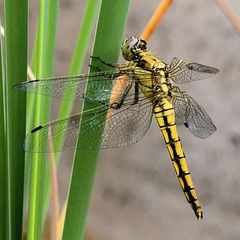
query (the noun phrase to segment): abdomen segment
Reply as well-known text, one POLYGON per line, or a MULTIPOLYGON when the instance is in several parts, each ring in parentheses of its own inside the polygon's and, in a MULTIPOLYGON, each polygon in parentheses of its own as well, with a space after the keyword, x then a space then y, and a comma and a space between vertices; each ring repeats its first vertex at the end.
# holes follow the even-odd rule
POLYGON ((172 104, 167 100, 163 100, 161 104, 155 106, 154 109, 155 116, 162 132, 165 141, 176 173, 179 181, 187 200, 191 206, 195 213, 197 219, 203 219, 203 213, 201 207, 197 198, 197 196, 191 177, 190 173, 188 169, 186 159, 182 148, 180 139, 178 135, 175 120, 174 114, 174 110, 172 104))

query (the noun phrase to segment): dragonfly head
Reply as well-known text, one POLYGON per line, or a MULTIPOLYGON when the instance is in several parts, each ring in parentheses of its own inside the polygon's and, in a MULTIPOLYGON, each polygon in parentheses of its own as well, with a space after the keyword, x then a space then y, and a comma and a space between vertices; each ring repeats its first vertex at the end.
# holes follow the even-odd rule
POLYGON ((134 37, 127 37, 123 42, 121 47, 122 53, 123 56, 125 60, 130 61, 138 61, 139 57, 139 53, 148 51, 147 50, 147 43, 142 39, 134 37))

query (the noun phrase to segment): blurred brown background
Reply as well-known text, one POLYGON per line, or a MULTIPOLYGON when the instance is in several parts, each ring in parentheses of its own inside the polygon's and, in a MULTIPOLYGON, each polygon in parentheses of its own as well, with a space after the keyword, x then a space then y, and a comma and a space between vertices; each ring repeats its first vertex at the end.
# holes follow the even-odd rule
MULTIPOLYGON (((109 149, 101 152, 88 220, 87 232, 96 239, 115 240, 176 239, 180 240, 217 239, 240 239, 240 93, 240 35, 235 30, 219 8, 215 1, 204 0, 200 1, 183 0, 174 2, 165 16, 161 24, 153 35, 148 44, 152 52, 169 64, 174 56, 184 58, 220 69, 220 73, 214 77, 207 80, 181 85, 181 89, 185 90, 199 102, 207 111, 217 126, 218 130, 214 135, 204 141, 196 138, 183 127, 179 127, 179 132, 198 195, 204 211, 204 220, 197 221, 181 190, 159 128, 154 120, 149 131, 143 140, 137 144, 119 149, 109 149)), ((60 0, 59 28, 57 38, 56 65, 55 75, 66 75, 81 21, 82 14, 86 1, 74 0, 60 0)), ((130 9, 126 29, 126 34, 139 36, 160 1, 133 0, 130 9)), ((70 173, 72 153, 64 153, 59 172, 61 199, 67 195, 67 183, 70 173)), ((38 0, 31 0, 30 5, 30 40, 29 47, 31 52, 38 10, 38 0)), ((236 0, 229 1, 240 17, 240 2, 236 0)), ((87 71, 87 61, 83 72, 87 71)))

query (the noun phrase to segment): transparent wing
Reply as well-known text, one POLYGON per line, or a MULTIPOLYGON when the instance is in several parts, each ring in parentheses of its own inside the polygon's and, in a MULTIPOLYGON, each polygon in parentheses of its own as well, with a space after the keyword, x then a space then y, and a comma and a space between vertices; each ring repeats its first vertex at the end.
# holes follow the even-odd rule
MULTIPOLYGON (((132 69, 127 65, 126 68, 122 67, 121 69, 115 69, 111 71, 99 72, 88 74, 82 74, 78 76, 73 76, 52 78, 39 80, 35 80, 21 83, 14 86, 13 89, 29 92, 66 99, 66 100, 77 101, 101 102, 121 97, 125 92, 127 86, 132 84, 136 76, 134 73, 134 69, 132 69), (86 85, 88 89, 87 94, 85 94, 86 85)), ((151 78, 149 72, 138 70, 138 75, 145 79, 140 81, 144 84, 144 81, 148 82, 151 78)))
POLYGON ((83 99, 89 101, 103 101, 110 98, 112 93, 111 86, 115 84, 119 79, 120 75, 125 74, 125 81, 127 82, 132 81, 133 75, 133 71, 129 69, 115 69, 111 71, 99 72, 88 74, 82 74, 78 76, 72 76, 52 78, 46 79, 29 81, 18 84, 13 87, 14 89, 39 94, 61 98, 68 100, 77 101, 82 101, 83 99), (86 85, 88 86, 88 94, 87 96, 84 94, 86 85))
POLYGON ((173 87, 173 90, 171 91, 172 95, 172 100, 174 108, 176 121, 177 124, 184 124, 188 129, 189 127, 190 132, 195 135, 195 136, 203 139, 206 138, 212 134, 216 131, 216 127, 207 113, 195 100, 184 92, 181 92, 178 87, 173 87))
POLYGON ((87 140, 82 142, 81 146, 85 149, 96 149, 95 139, 100 138, 102 139, 102 144, 101 148, 119 147, 134 143, 140 140, 146 133, 151 123, 152 115, 152 105, 141 92, 139 95, 139 100, 136 104, 132 98, 134 94, 130 94, 126 98, 123 105, 118 109, 114 108, 112 104, 104 104, 96 108, 86 112, 82 115, 78 114, 74 115, 67 119, 53 122, 44 126, 40 126, 31 131, 27 136, 25 140, 25 150, 29 152, 49 152, 49 141, 53 142, 55 152, 62 151, 69 149, 73 149, 77 147, 77 141, 80 124, 81 124, 81 137, 87 140), (106 114, 107 116, 107 122, 104 121, 106 114), (89 138, 92 141, 87 141, 89 138), (104 132, 102 129, 105 127, 104 132), (81 123, 79 122, 81 118, 81 123))
POLYGON ((219 70, 215 68, 200 64, 196 63, 188 62, 185 60, 174 57, 171 63, 169 68, 167 70, 168 73, 168 77, 177 83, 184 83, 204 79, 212 76, 219 72, 219 70))

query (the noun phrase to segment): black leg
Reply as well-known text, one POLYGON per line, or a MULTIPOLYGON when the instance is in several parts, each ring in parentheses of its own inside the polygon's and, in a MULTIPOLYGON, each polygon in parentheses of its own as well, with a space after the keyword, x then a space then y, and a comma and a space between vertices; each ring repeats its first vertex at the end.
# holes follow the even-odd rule
POLYGON ((122 106, 127 96, 128 95, 133 83, 133 82, 134 81, 130 82, 127 86, 125 90, 118 101, 116 102, 114 102, 110 104, 111 108, 116 109, 120 109, 122 106))
POLYGON ((94 66, 90 64, 88 66, 91 68, 96 70, 96 72, 100 72, 102 70, 98 67, 94 66))
POLYGON ((139 99, 139 85, 135 80, 135 87, 134 91, 135 89, 134 96, 134 100, 133 105, 138 103, 139 99))
POLYGON ((104 65, 108 66, 112 68, 122 69, 126 69, 127 67, 127 65, 126 64, 122 64, 114 63, 116 64, 110 63, 109 63, 105 61, 101 58, 100 57, 90 56, 90 58, 92 58, 98 61, 104 65))
POLYGON ((118 64, 115 64, 109 63, 100 58, 101 57, 90 56, 90 58, 94 59, 107 66, 114 68, 118 66, 118 64))

